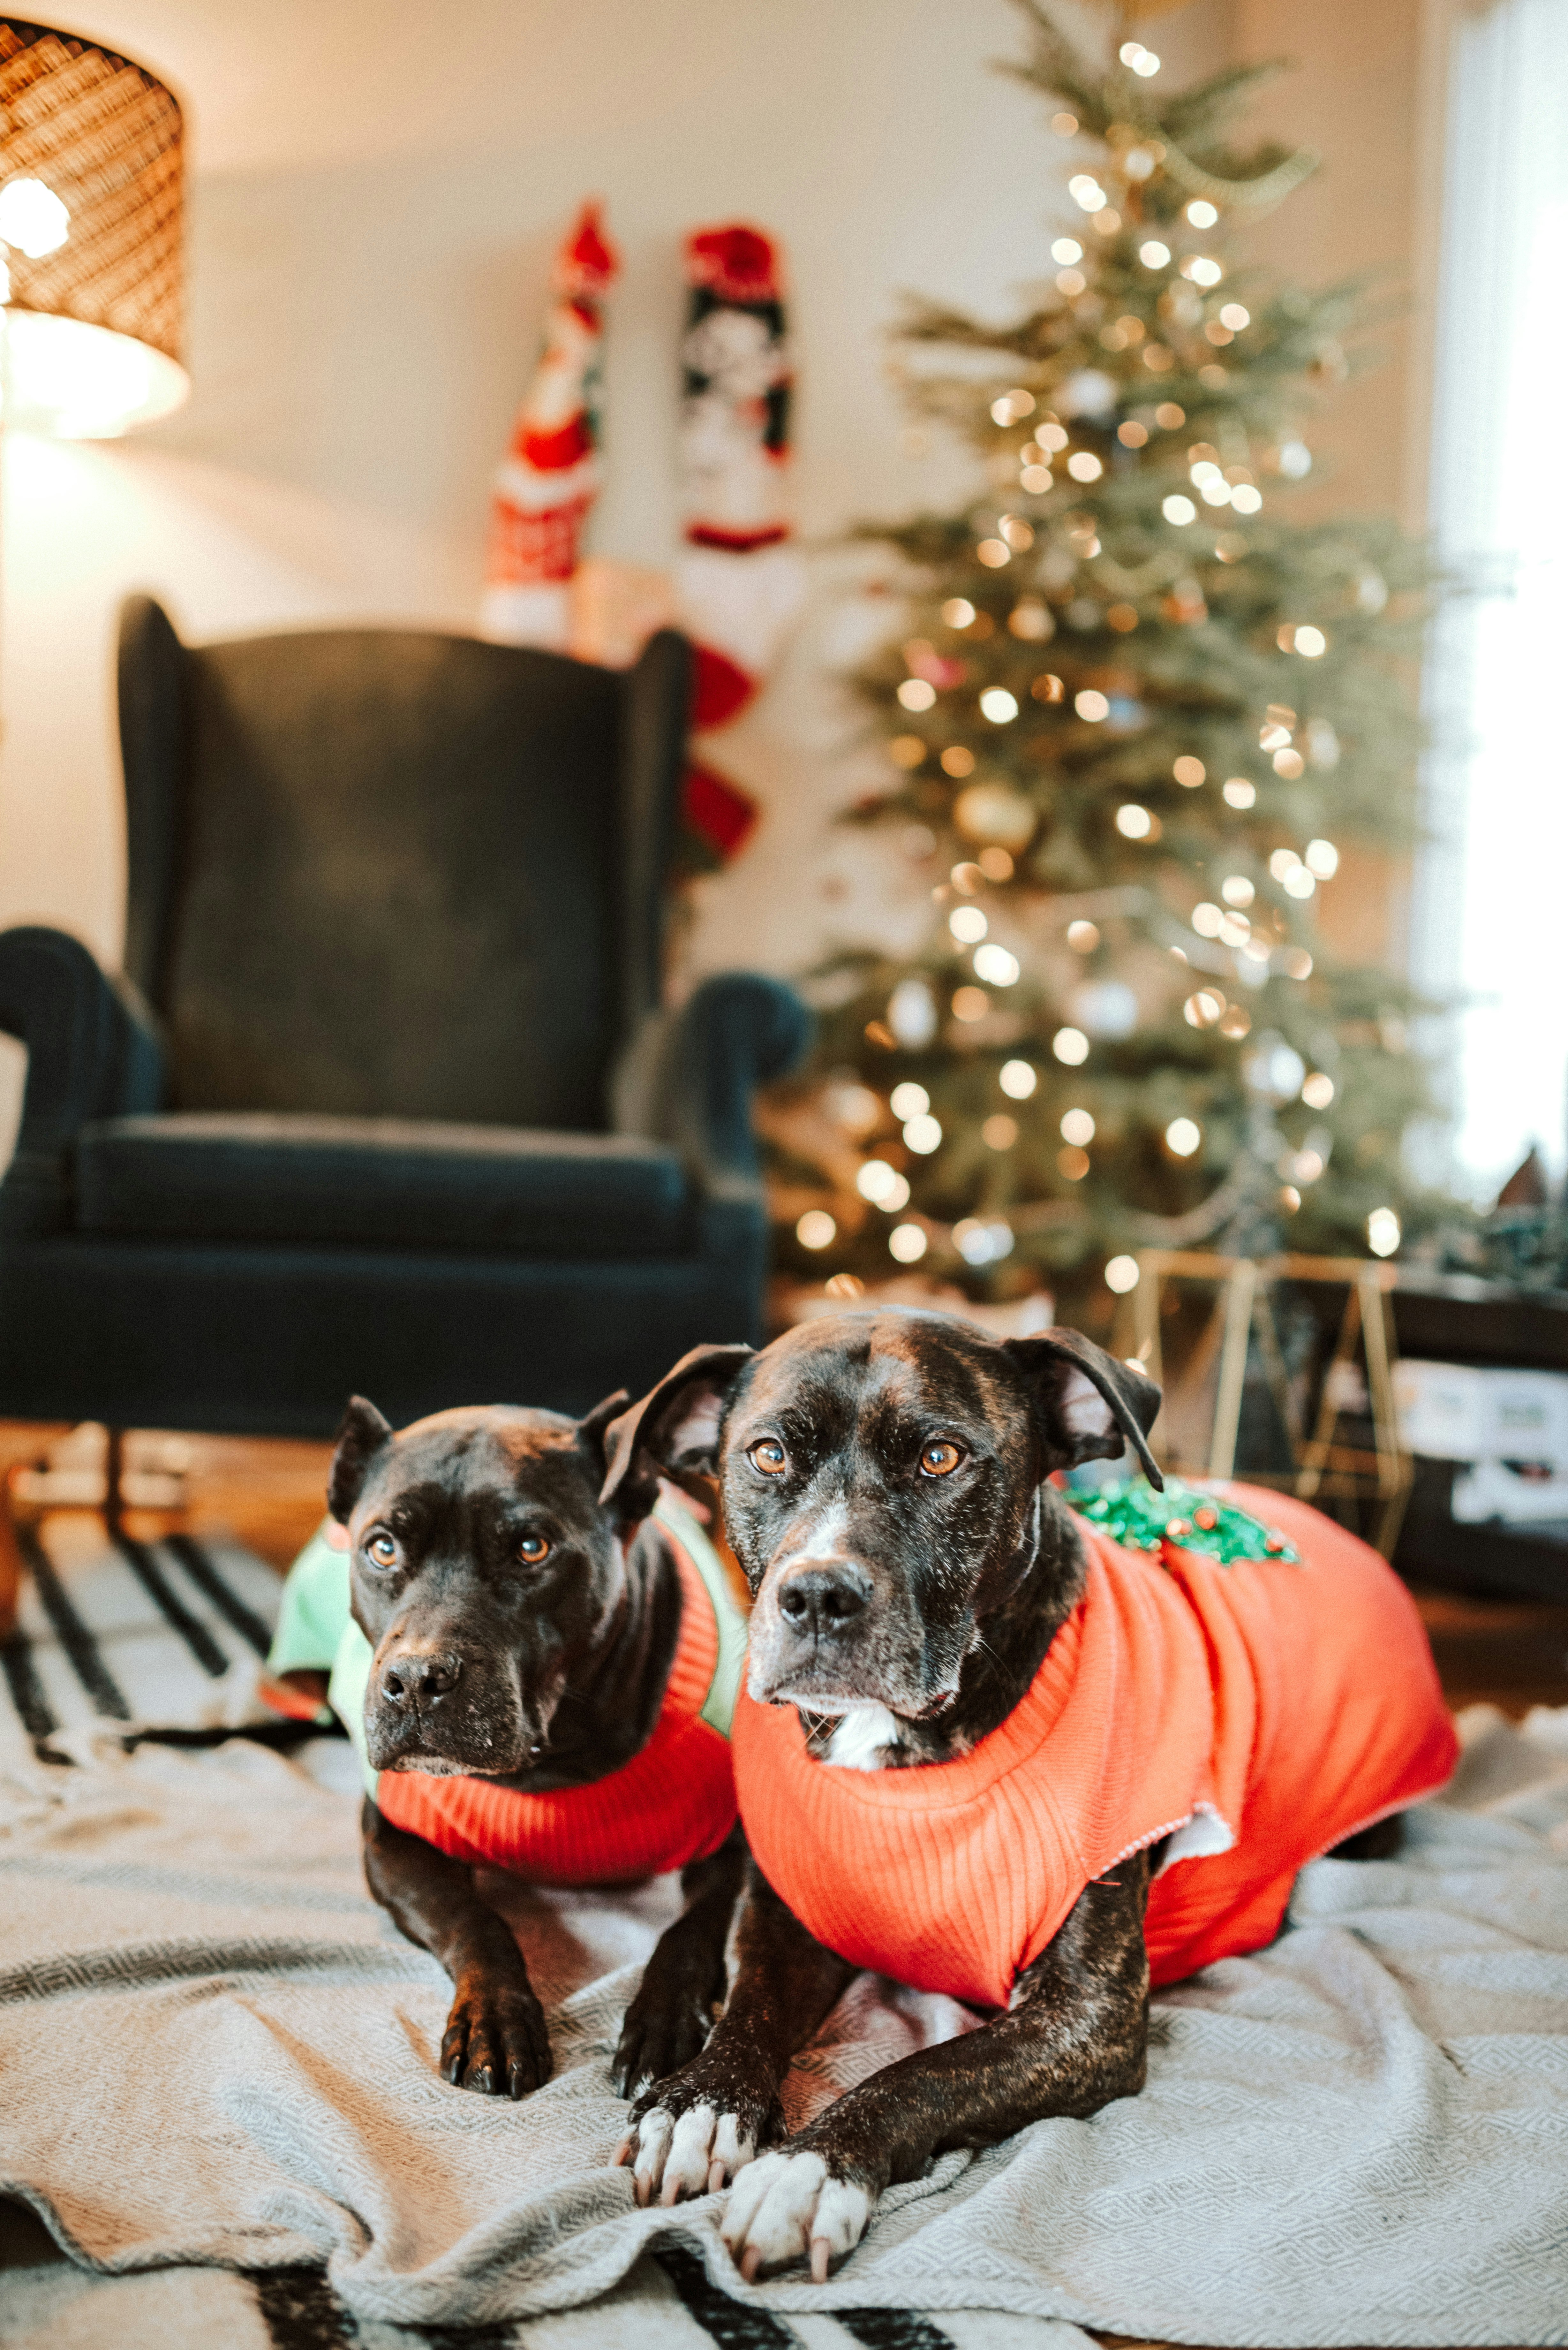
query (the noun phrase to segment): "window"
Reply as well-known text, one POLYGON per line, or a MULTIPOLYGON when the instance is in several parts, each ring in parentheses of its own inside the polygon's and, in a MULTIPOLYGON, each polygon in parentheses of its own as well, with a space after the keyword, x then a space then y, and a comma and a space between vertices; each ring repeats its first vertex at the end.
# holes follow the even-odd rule
POLYGON ((1433 422, 1432 522, 1440 561, 1484 591, 1453 603, 1438 621, 1428 670, 1428 717, 1438 739, 1425 773, 1426 821, 1433 837, 1417 860, 1411 933, 1417 983, 1467 1002, 1444 1025, 1454 1057, 1449 1095, 1457 1116, 1448 1177, 1479 1201, 1490 1199, 1533 1140, 1557 1175, 1563 1171, 1568 1055, 1568 7, 1560 0, 1495 0, 1453 18, 1433 422))

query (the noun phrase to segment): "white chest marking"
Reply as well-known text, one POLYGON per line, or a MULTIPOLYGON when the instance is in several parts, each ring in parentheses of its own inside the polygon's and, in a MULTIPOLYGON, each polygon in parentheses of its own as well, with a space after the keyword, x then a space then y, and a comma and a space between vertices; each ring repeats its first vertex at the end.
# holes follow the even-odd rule
POLYGON ((881 1749, 899 1744, 898 1722, 888 1708, 878 1703, 866 1702, 845 1711, 822 1757, 829 1766, 871 1772, 883 1767, 880 1759, 881 1749))

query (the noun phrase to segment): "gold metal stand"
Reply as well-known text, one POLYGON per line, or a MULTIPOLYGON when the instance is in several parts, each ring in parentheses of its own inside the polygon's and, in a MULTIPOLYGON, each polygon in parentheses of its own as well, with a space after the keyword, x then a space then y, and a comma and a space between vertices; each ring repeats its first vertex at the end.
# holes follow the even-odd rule
POLYGON ((1247 1471, 1252 1482, 1289 1486, 1300 1498, 1373 1506, 1372 1540, 1385 1556, 1392 1555, 1414 1476, 1410 1456, 1401 1447, 1392 1375, 1397 1351, 1389 1297, 1398 1280, 1394 1266, 1370 1260, 1284 1254, 1258 1262, 1200 1253, 1147 1249, 1138 1255, 1140 1278, 1129 1299, 1135 1349, 1152 1377, 1163 1383, 1161 1320, 1167 1280, 1214 1284, 1218 1292, 1212 1311, 1184 1370, 1183 1395, 1199 1393, 1218 1358, 1213 1412, 1203 1459, 1181 1460, 1171 1451, 1163 1411, 1151 1440, 1157 1457, 1177 1472, 1221 1480, 1232 1475, 1249 1351, 1254 1342, 1295 1459, 1289 1475, 1247 1471), (1285 1369, 1272 1304, 1280 1283, 1343 1286, 1348 1291, 1333 1353, 1322 1379, 1311 1435, 1305 1435, 1285 1369), (1355 1368, 1358 1350, 1364 1356, 1374 1451, 1339 1440, 1348 1374, 1355 1368))

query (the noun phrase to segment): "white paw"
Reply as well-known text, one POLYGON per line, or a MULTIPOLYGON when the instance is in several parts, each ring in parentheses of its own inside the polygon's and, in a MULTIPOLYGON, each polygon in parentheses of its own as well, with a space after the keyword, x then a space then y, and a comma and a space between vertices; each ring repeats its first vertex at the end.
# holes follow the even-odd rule
POLYGON ((703 2102, 678 2118, 666 2109, 657 2106, 645 2115, 634 2137, 617 2158, 630 2158, 638 2205, 646 2207, 657 2198, 667 2205, 720 2189, 753 2159, 755 2141, 742 2134, 737 2116, 719 2113, 703 2102))
POLYGON ((863 2235, 873 2205, 869 2190, 857 2184, 829 2178, 823 2158, 813 2152, 774 2152, 750 2164, 732 2189, 722 2227, 723 2240, 748 2282, 763 2269, 780 2266, 810 2254, 813 2281, 826 2282, 830 2263, 844 2257, 863 2235))
POLYGON ((653 2200, 661 2184, 665 2158, 672 2140, 675 2125, 674 2116, 663 2108, 654 2107, 644 2116, 628 2147, 632 2163, 634 2191, 638 2206, 645 2206, 653 2200))

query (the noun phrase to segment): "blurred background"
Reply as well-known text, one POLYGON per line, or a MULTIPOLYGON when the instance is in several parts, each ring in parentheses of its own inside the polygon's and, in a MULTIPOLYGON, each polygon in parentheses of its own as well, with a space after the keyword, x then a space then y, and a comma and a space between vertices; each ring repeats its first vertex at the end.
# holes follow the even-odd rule
MULTIPOLYGON (((98 1115, 432 1117, 433 1096, 198 1083, 184 1014, 130 947, 116 631, 124 598, 154 596, 187 646, 283 633, 434 631, 543 649, 620 679, 673 626, 696 646, 694 746, 680 804, 656 991, 667 1025, 698 1004, 651 1093, 622 1055, 632 1027, 594 1045, 618 1102, 624 1257, 664 1177, 628 1138, 682 1159, 666 1253, 730 1251, 732 1290, 643 1284, 631 1367, 694 1336, 716 1312, 761 1332, 858 1297, 978 1314, 999 1336, 1058 1315, 1147 1360, 1167 1377, 1168 1455, 1211 1475, 1240 1464, 1357 1513, 1387 1548, 1427 1524, 1419 1565, 1438 1577, 1556 1597, 1568 1555, 1564 1078, 1555 894, 1565 863, 1552 657, 1561 629, 1564 478, 1552 421, 1568 180, 1552 127, 1568 95, 1568 33, 1551 0, 687 0, 680 10, 458 0, 436 36, 426 12, 385 0, 125 0, 60 30, 67 62, 97 46, 134 62, 182 135, 183 213, 169 266, 189 317, 162 333, 190 396, 133 430, 37 431, 21 384, 29 310, 48 309, 49 204, 10 213, 13 369, 4 443, 0 925, 44 926, 151 1002, 162 1076, 127 1078, 98 1115), (787 983, 815 1016, 740 1050, 702 985, 737 970, 787 983), (755 1092, 762 1159, 680 1108, 703 1054, 755 1092), (755 1230, 720 1243, 724 1154, 756 1186, 755 1230)), ((352 1351, 344 1256, 351 1236, 321 1203, 278 1207, 281 1161, 252 1169, 288 1259, 294 1334, 250 1401, 176 1401, 126 1342, 64 1311, 47 1378, 32 1330, 0 1399, 17 1419, 318 1433, 352 1351)), ((192 1133, 50 1131, 28 1280, 55 1280, 67 1232, 107 1235, 117 1275, 171 1280, 150 1236, 184 1247, 163 1338, 203 1281, 231 1280, 218 1343, 249 1344, 231 1261, 202 1255, 254 1235, 228 1196, 169 1190, 124 1152, 185 1146, 192 1133)), ((0 1035, 0 1158, 11 1149, 28 1064, 26 1019, 0 1035)), ((456 1247, 426 1204, 387 1208, 380 1244, 456 1247)), ((448 1119, 565 1127, 520 1097, 504 1111, 442 1097, 448 1119)), ((629 1326, 599 1302, 577 1409, 629 1326)), ((57 1320, 45 1287, 6 1287, 13 1332, 57 1320)), ((550 1253, 529 1221, 467 1267, 550 1253)), ((534 1352, 549 1357, 580 1294, 556 1284, 534 1352)), ((193 817, 169 816, 179 872, 207 837, 193 817)))

